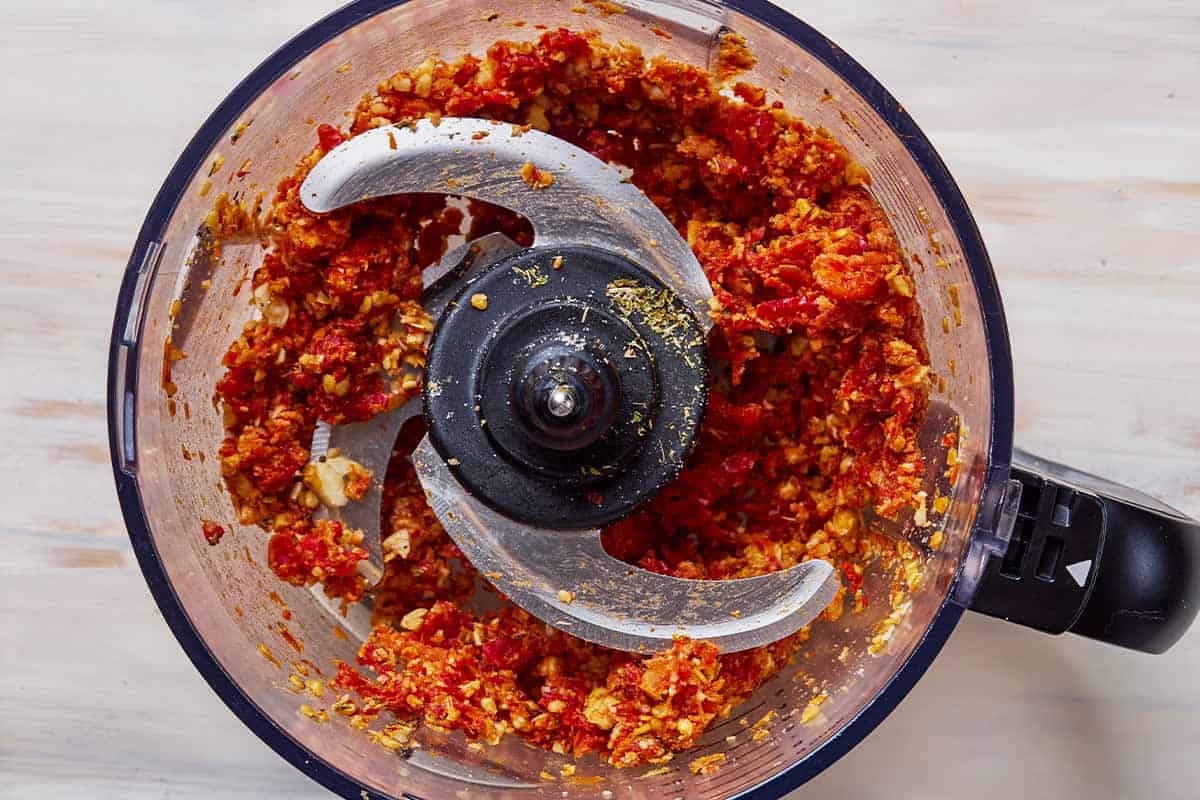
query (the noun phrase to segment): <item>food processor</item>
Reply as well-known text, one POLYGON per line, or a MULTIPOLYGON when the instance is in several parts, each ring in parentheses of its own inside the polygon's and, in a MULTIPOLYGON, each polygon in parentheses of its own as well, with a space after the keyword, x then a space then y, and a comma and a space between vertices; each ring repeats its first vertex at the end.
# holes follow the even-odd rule
MULTIPOLYGON (((1146 652, 1162 652, 1184 633, 1196 613, 1200 526, 1140 492, 1014 450, 1011 358, 998 289, 971 214, 937 154, 898 103, 840 49, 799 21, 767 3, 649 0, 571 6, 560 2, 485 3, 460 0, 361 1, 336 12, 292 40, 241 83, 198 132, 166 180, 145 222, 122 283, 109 356, 110 445, 121 505, 139 562, 163 614, 196 666, 226 703, 270 746, 316 780, 345 797, 439 798, 477 792, 499 797, 687 797, 778 796, 811 778, 860 741, 904 697, 934 658, 966 608, 1053 633, 1072 632, 1146 652), (872 520, 877 531, 912 544, 924 554, 923 586, 891 624, 887 578, 867 572, 867 607, 814 635, 797 661, 703 735, 696 750, 656 771, 623 770, 534 749, 513 738, 480 750, 457 735, 421 730, 416 747, 392 753, 337 719, 320 726, 299 712, 280 661, 303 660, 306 669, 326 669, 335 660, 351 661, 370 624, 359 608, 344 617, 318 593, 279 584, 262 562, 260 531, 237 525, 212 455, 223 439, 221 415, 209 403, 225 346, 253 310, 236 289, 263 259, 262 247, 252 236, 216 242, 205 232, 213 201, 205 186, 216 153, 235 153, 246 185, 268 192, 312 146, 312 124, 354 104, 369 82, 421 62, 434 50, 443 58, 481 51, 498 38, 531 38, 534 24, 598 30, 606 40, 635 42, 645 52, 709 68, 728 37, 739 36, 758 60, 744 76, 812 125, 826 128, 872 176, 871 193, 886 212, 913 270, 933 370, 941 377, 920 437, 930 468, 927 493, 950 498, 934 532, 910 513, 900 523, 872 520), (218 551, 191 533, 204 518, 229 530, 218 551), (693 774, 687 761, 721 753, 726 764, 714 774, 693 774), (767 735, 726 739, 751 722, 767 719, 767 735), (942 439, 951 428, 960 434, 955 448, 942 439)), ((616 610, 615 583, 564 601, 551 584, 567 562, 536 558, 580 537, 527 537, 538 525, 561 531, 563 506, 586 512, 588 492, 491 485, 487 462, 470 463, 479 445, 459 441, 460 428, 435 425, 455 396, 449 381, 446 394, 426 390, 423 403, 389 421, 394 426, 423 411, 431 436, 412 456, 435 510, 456 541, 477 567, 487 559, 542 567, 538 574, 494 579, 514 601, 548 622, 603 643, 634 651, 672 634, 646 618, 680 619, 683 609, 708 609, 687 625, 724 618, 711 637, 732 650, 795 631, 823 608, 832 574, 813 561, 776 594, 757 586, 744 599, 793 621, 781 630, 772 620, 730 617, 719 596, 703 602, 616 610), (516 539, 495 535, 512 518, 523 524, 516 539), (467 494, 487 499, 460 514, 467 494), (769 638, 735 641, 756 629, 769 638)), ((531 190, 512 202, 547 206, 528 212, 549 258, 591 259, 606 276, 662 283, 702 328, 705 297, 683 250, 671 250, 670 230, 653 237, 653 208, 602 230, 546 201, 555 194, 531 190)), ((511 325, 493 339, 528 370, 501 383, 527 387, 532 409, 549 411, 508 441, 539 476, 548 468, 523 437, 532 431, 560 449, 581 401, 604 407, 602 357, 561 373, 587 381, 542 380, 563 365, 538 311, 537 324, 511 325)), ((371 137, 365 133, 344 145, 355 153, 338 175, 335 153, 315 171, 306 201, 316 211, 378 193, 431 190, 413 177, 413 166, 362 177, 371 137)), ((515 256, 511 243, 481 240, 446 255, 426 282, 425 303, 444 307, 515 256)), ((441 314, 439 326, 468 326, 431 341, 431 371, 451 377, 478 352, 459 343, 483 338, 482 317, 465 308, 441 314)), ((480 121, 456 120, 376 136, 381 165, 396 162, 395 152, 459 132, 470 142, 480 121)), ((627 480, 631 503, 671 479, 687 453, 687 424, 676 456, 645 467, 619 459, 611 480, 627 480)), ((698 420, 704 403, 684 348, 671 359, 659 348, 660 381, 678 380, 668 405, 698 420)), ((577 182, 592 196, 621 189, 563 153, 558 192, 577 182)), ((510 165, 558 146, 530 131, 506 144, 510 165)), ((525 314, 524 298, 493 281, 489 296, 525 314)), ((318 446, 356 447, 355 432, 333 428, 318 446)), ((444 176, 453 159, 444 141, 424 156, 444 176)), ((391 449, 396 428, 364 437, 361 446, 391 449)), ((578 563, 599 564, 604 551, 578 550, 578 563)), ((662 588, 669 599, 687 588, 662 588)), ((597 511, 590 527, 611 518, 597 511)), ((625 387, 643 378, 622 374, 625 387)))

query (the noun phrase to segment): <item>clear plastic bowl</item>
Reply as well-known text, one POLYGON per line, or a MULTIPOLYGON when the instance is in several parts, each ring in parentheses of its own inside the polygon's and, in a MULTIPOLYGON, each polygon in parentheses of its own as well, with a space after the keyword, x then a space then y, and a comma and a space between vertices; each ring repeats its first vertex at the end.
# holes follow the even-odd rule
MULTIPOLYGON (((621 15, 573 14, 570 3, 544 0, 507 5, 488 0, 412 0, 406 3, 358 2, 327 18, 289 43, 244 81, 204 125, 166 181, 141 232, 118 302, 111 359, 110 414, 114 463, 123 510, 144 572, 168 621, 198 668, 233 710, 269 744, 299 767, 343 796, 438 798, 482 793, 494 797, 649 797, 726 798, 756 788, 775 796, 805 781, 859 741, 900 701, 936 654, 969 600, 998 510, 1011 454, 1012 391, 1007 339, 990 265, 963 199, 926 139, 890 95, 838 48, 805 25, 766 3, 636 0, 621 15), (263 533, 237 525, 215 459, 224 431, 211 397, 224 350, 252 312, 245 293, 233 298, 234 287, 263 259, 258 244, 225 245, 207 292, 196 285, 214 266, 198 234, 214 197, 199 194, 215 153, 251 164, 244 184, 269 192, 313 144, 313 121, 335 123, 379 77, 419 64, 435 49, 443 59, 481 50, 498 38, 532 38, 534 24, 599 29, 607 39, 632 41, 648 53, 708 66, 723 32, 743 35, 759 62, 747 78, 811 123, 826 127, 873 176, 873 193, 889 216, 916 277, 933 367, 945 380, 923 437, 931 464, 945 457, 936 442, 956 414, 967 433, 959 452, 962 467, 942 524, 943 545, 929 556, 925 584, 880 653, 868 653, 869 641, 889 609, 887 577, 868 574, 869 609, 820 628, 796 663, 704 736, 701 749, 675 759, 664 774, 651 777, 582 759, 572 780, 543 782, 540 771, 558 774, 565 757, 533 749, 512 736, 481 753, 467 748, 461 736, 420 733, 422 745, 406 757, 388 752, 338 718, 317 725, 296 711, 301 700, 286 688, 290 662, 301 658, 279 630, 279 609, 267 593, 277 591, 294 615, 286 627, 304 646, 303 657, 328 672, 333 658, 353 662, 359 641, 335 637, 336 616, 314 593, 279 583, 265 565, 263 533), (160 381, 167 333, 188 357, 174 364, 175 414, 171 413, 160 381), (772 711, 779 715, 765 740, 725 738, 772 711), (693 776, 688 761, 720 751, 729 761, 713 776, 693 776), (198 533, 201 518, 215 520, 228 530, 220 548, 210 549, 198 533), (800 712, 818 690, 829 695, 816 718, 801 725, 800 712), (254 121, 232 145, 239 122, 254 121), (653 25, 672 34, 669 40, 650 31, 653 25), (262 656, 263 643, 282 668, 262 656)), ((908 527, 891 533, 924 542, 930 533, 908 527)), ((361 634, 361 619, 345 625, 361 634)))

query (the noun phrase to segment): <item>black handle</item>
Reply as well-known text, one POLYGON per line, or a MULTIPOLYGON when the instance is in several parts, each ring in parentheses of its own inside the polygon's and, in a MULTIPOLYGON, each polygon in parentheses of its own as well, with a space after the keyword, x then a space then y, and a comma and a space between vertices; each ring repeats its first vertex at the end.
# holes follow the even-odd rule
POLYGON ((1012 475, 1022 486, 1019 507, 1006 554, 989 558, 971 607, 976 611, 1055 634, 1068 631, 1123 647, 1153 653, 1164 653, 1185 633, 1200 609, 1200 524, 1146 494, 1018 450, 1014 452, 1012 475))

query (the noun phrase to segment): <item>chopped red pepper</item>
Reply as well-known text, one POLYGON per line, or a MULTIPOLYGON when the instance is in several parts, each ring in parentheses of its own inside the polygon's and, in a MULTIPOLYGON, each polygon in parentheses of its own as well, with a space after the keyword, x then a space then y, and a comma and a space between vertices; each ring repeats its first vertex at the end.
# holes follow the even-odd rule
POLYGON ((218 544, 225 533, 224 527, 217 523, 209 520, 202 520, 202 528, 204 537, 208 544, 214 546, 218 544))
POLYGON ((339 130, 330 124, 324 123, 319 125, 317 130, 319 143, 322 149, 327 152, 337 147, 345 141, 345 138, 339 130))

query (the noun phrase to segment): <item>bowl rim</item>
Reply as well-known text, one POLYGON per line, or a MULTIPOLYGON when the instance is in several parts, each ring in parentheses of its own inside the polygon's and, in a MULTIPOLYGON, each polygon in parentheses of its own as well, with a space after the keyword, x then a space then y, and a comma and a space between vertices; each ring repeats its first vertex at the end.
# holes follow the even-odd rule
MULTIPOLYGON (((269 747, 310 778, 349 800, 391 800, 310 752, 270 718, 240 688, 225 671, 192 624, 163 567, 152 538, 134 472, 124 468, 124 440, 122 365, 123 333, 133 311, 138 274, 146 255, 155 251, 179 201, 210 149, 258 96, 297 63, 327 41, 371 17, 412 0, 355 0, 317 21, 287 41, 244 78, 205 120, 170 170, 148 210, 120 284, 110 342, 106 387, 110 453, 120 506, 137 561, 159 609, 191 662, 230 710, 269 747)), ((984 473, 989 484, 1011 463, 1014 406, 1011 352, 1001 297, 983 240, 965 198, 930 141, 896 99, 870 73, 836 44, 790 13, 763 0, 720 0, 720 5, 765 25, 808 51, 856 90, 896 134, 927 178, 958 239, 972 278, 983 320, 992 389, 991 439, 984 473)), ((933 662, 963 614, 952 583, 941 606, 910 655, 874 698, 816 750, 763 782, 738 794, 737 798, 778 798, 812 779, 852 749, 895 709, 933 662)), ((972 538, 983 523, 977 515, 972 538)))

